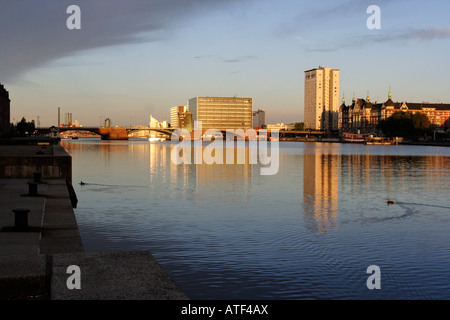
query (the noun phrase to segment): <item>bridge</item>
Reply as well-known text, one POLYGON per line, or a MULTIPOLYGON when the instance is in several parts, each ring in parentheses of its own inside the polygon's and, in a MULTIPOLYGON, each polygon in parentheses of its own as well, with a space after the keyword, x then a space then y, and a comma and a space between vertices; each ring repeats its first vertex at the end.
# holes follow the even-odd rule
POLYGON ((105 127, 63 127, 37 128, 35 133, 42 135, 49 134, 55 130, 59 130, 59 132, 74 131, 85 131, 94 133, 101 136, 101 140, 128 140, 130 133, 134 131, 153 131, 164 134, 170 138, 175 128, 165 128, 143 127, 105 127))
MULTIPOLYGON (((171 139, 173 132, 177 129, 173 128, 145 127, 141 126, 127 127, 113 127, 106 126, 102 127, 63 127, 37 128, 35 133, 42 135, 49 134, 57 129, 59 132, 74 131, 88 131, 100 135, 102 140, 129 140, 129 134, 135 131, 152 131, 157 132, 166 136, 168 140, 171 139)), ((332 133, 323 131, 311 130, 305 131, 279 130, 279 139, 302 137, 329 137, 332 133)), ((226 130, 220 130, 225 138, 226 135, 226 130)), ((270 130, 268 130, 268 137, 272 136, 270 130)), ((191 139, 195 138, 191 132, 191 139)), ((202 135, 204 134, 206 130, 202 130, 202 135)))

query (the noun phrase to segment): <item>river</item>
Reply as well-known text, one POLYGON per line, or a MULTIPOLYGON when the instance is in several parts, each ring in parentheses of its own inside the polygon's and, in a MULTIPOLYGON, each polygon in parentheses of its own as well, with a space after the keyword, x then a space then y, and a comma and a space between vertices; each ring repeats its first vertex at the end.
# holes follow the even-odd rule
POLYGON ((151 142, 144 140, 108 141, 81 138, 77 140, 62 140, 61 145, 72 155, 74 185, 79 201, 75 211, 85 251, 149 250, 190 299, 251 299, 282 300, 313 299, 450 299, 450 209, 449 192, 450 170, 450 149, 442 147, 408 146, 369 146, 356 144, 279 142, 279 168, 275 175, 261 175, 262 164, 185 164, 175 165, 171 159, 171 151, 177 144, 173 142, 151 142), (378 289, 368 289, 368 266, 378 266, 378 289), (387 198, 396 203, 388 205, 387 198))

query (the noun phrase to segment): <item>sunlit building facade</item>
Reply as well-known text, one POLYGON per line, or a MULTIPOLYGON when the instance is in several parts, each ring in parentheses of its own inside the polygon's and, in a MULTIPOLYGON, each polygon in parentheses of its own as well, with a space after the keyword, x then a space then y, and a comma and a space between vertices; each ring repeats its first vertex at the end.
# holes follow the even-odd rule
POLYGON ((393 102, 391 92, 389 92, 387 101, 382 103, 372 103, 369 96, 365 99, 353 99, 351 105, 346 105, 344 98, 339 110, 339 130, 343 132, 350 132, 371 133, 376 131, 379 122, 388 118, 396 112, 401 111, 415 113, 425 113, 433 126, 442 129, 450 129, 450 104, 436 103, 421 103, 399 102, 393 102))
POLYGON ((192 114, 192 121, 202 121, 202 129, 215 129, 219 130, 234 129, 241 129, 246 130, 252 128, 252 98, 224 97, 196 97, 189 100, 188 105, 189 112, 192 114))
POLYGON ((186 112, 188 111, 188 107, 186 106, 175 106, 170 109, 170 124, 172 128, 182 128, 182 120, 185 116, 186 112))
POLYGON ((305 129, 322 130, 326 131, 338 129, 339 103, 339 69, 333 69, 326 67, 321 67, 305 71, 304 86, 304 121, 305 129))

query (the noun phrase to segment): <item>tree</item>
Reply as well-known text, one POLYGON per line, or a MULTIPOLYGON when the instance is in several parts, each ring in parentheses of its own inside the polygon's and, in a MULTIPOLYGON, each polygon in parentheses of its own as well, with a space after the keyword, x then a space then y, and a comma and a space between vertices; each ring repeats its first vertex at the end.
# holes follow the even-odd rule
POLYGON ((393 114, 392 116, 387 119, 380 121, 377 127, 379 129, 388 137, 402 137, 415 138, 428 132, 431 127, 431 123, 426 114, 422 113, 417 113, 413 114, 409 112, 399 111, 393 114))
POLYGON ((295 123, 294 126, 294 130, 301 131, 305 130, 304 129, 304 123, 302 122, 298 123, 295 123))
POLYGON ((415 136, 420 136, 425 134, 431 131, 431 127, 432 125, 430 120, 429 119, 426 114, 422 113, 415 113, 411 118, 413 127, 415 132, 415 136))
POLYGON ((35 124, 33 119, 31 122, 27 122, 24 116, 21 121, 17 123, 16 128, 20 136, 21 135, 32 134, 35 130, 35 124))

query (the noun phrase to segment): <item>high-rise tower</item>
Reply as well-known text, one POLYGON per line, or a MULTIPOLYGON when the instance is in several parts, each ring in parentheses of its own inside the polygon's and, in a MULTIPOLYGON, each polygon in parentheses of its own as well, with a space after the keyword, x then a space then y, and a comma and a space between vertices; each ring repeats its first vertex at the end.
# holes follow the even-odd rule
POLYGON ((304 115, 305 119, 305 129, 324 130, 338 130, 339 102, 339 69, 333 69, 325 67, 320 67, 318 68, 305 71, 304 115))

